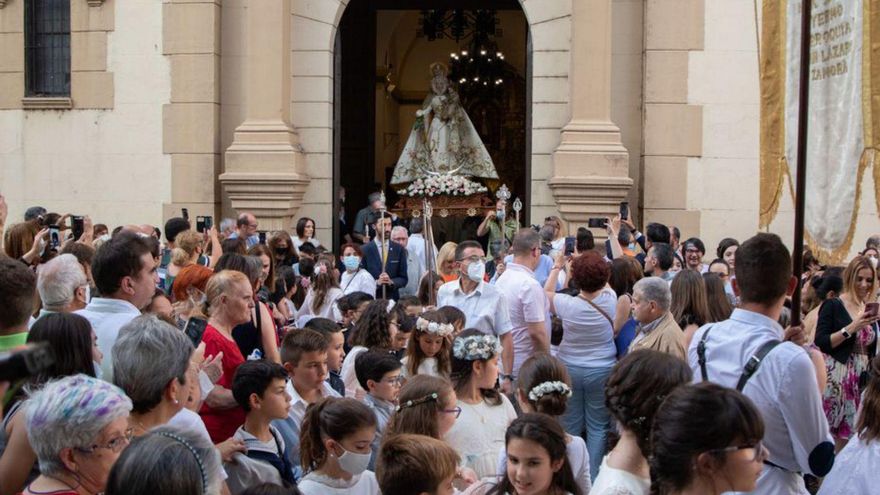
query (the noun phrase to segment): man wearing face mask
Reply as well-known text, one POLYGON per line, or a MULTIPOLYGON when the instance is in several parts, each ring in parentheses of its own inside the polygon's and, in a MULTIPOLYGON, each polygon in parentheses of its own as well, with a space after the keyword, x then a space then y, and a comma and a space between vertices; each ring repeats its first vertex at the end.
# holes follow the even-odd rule
POLYGON ((496 203, 496 208, 488 212, 477 230, 477 236, 484 236, 488 234, 488 241, 489 245, 496 240, 501 240, 510 243, 515 234, 519 226, 514 218, 511 218, 507 211, 507 201, 503 199, 498 199, 496 203))
MULTIPOLYGON (((455 269, 461 274, 458 279, 446 283, 438 289, 437 306, 454 306, 466 314, 465 327, 477 329, 486 334, 494 335, 500 339, 502 346, 502 366, 509 376, 513 368, 513 347, 511 330, 512 326, 507 303, 503 293, 496 287, 485 282, 486 264, 485 254, 481 245, 472 239, 458 243, 455 252, 455 269)), ((502 380, 502 387, 508 392, 510 380, 502 380)))

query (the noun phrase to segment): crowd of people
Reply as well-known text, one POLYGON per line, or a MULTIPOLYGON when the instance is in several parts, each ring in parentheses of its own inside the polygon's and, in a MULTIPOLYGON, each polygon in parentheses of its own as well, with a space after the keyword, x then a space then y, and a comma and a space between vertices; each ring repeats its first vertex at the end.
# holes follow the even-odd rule
POLYGON ((791 254, 777 235, 762 233, 743 241, 724 238, 709 258, 703 240, 683 237, 678 228, 650 222, 641 233, 630 218, 608 218, 606 242, 596 244, 591 229, 571 227, 554 215, 532 228, 518 228, 502 199, 486 214, 473 239, 433 247, 422 220, 386 216, 380 196, 373 195, 338 249, 316 239, 316 221, 300 217, 289 231, 263 232, 255 215, 245 212, 212 226, 175 216, 161 225, 107 226, 32 206, 20 221, 7 225, 7 205, 0 195, 0 228, 4 238, 0 267, 0 351, 27 357, 27 377, 0 384, 3 402, 0 436, 0 495, 193 494, 426 494, 609 495, 757 493, 762 494, 871 493, 880 453, 880 359, 877 355, 879 236, 869 238, 865 250, 842 267, 823 266, 806 251, 803 279, 794 278, 791 254), (803 306, 793 326, 790 297, 800 285, 803 306))

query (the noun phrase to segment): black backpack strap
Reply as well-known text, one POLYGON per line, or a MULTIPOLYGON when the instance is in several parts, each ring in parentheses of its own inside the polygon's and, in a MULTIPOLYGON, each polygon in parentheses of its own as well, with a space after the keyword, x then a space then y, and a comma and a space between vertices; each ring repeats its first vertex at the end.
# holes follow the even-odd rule
POLYGON ((706 364, 706 344, 709 334, 711 330, 712 326, 709 326, 704 333, 701 339, 698 344, 697 348, 698 362, 699 363, 702 381, 708 381, 707 369, 706 364))
POLYGON ((745 366, 742 374, 737 384, 736 390, 741 392, 748 381, 757 371, 761 363, 769 353, 774 348, 781 343, 781 341, 773 340, 765 343, 759 348, 755 354, 751 356, 745 366))

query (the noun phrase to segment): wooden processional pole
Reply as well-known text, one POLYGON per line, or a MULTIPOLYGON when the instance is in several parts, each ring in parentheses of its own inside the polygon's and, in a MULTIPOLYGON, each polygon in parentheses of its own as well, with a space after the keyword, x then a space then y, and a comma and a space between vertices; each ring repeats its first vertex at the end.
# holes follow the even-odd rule
POLYGON ((791 306, 791 326, 801 324, 801 291, 803 264, 805 200, 807 160, 808 116, 810 89, 810 52, 812 0, 803 0, 802 6, 801 29, 798 121, 795 202, 794 249, 792 259, 794 276, 798 279, 798 285, 792 297, 791 306))

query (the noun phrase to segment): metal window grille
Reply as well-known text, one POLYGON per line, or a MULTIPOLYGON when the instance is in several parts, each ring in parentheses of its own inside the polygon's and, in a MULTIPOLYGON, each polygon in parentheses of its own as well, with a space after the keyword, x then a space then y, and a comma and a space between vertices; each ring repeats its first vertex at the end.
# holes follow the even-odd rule
POLYGON ((70 0, 27 0, 25 15, 26 96, 70 96, 70 0))

